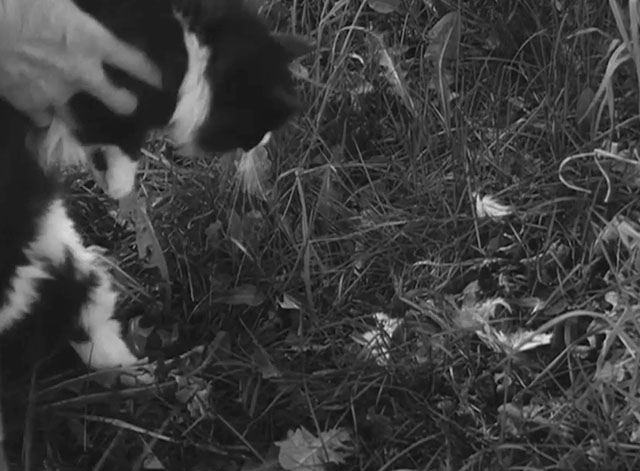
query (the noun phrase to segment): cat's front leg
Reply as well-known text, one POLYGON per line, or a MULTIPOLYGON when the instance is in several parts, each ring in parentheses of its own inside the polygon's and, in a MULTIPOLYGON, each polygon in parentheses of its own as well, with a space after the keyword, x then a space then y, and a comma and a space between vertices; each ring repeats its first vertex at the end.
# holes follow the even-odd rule
POLYGON ((125 341, 123 323, 116 317, 118 293, 113 284, 110 273, 95 251, 85 246, 61 199, 57 199, 52 202, 39 222, 39 235, 24 251, 35 266, 44 266, 48 276, 42 281, 33 284, 38 295, 29 307, 33 310, 31 314, 42 318, 42 322, 51 333, 62 332, 85 363, 94 369, 131 365, 138 360, 125 341))
POLYGON ((82 305, 77 319, 78 333, 83 338, 70 341, 71 345, 87 366, 97 369, 131 365, 139 361, 125 341, 124 323, 115 317, 118 294, 114 289, 109 275, 102 267, 93 266, 89 275, 94 280, 94 284, 89 290, 86 302, 82 305))
POLYGON ((88 166, 91 170, 98 185, 111 197, 115 199, 120 199, 130 193, 134 189, 137 166, 137 159, 123 151, 119 146, 107 144, 85 145, 79 142, 68 123, 57 117, 45 131, 34 130, 29 137, 27 144, 37 153, 40 164, 47 171, 52 168, 71 168, 88 166))

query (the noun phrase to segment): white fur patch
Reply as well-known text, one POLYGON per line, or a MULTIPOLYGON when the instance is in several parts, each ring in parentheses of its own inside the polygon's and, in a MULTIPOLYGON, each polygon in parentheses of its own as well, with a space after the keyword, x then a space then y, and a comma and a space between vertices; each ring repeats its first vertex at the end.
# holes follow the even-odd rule
POLYGON ((175 146, 182 146, 193 141, 197 130, 203 123, 207 117, 211 101, 211 91, 205 73, 210 55, 209 49, 201 45, 195 34, 187 32, 185 28, 184 39, 188 55, 188 67, 184 78, 179 90, 178 101, 177 105, 168 127, 168 135, 175 146))
POLYGON ((111 198, 116 199, 121 199, 132 191, 135 185, 135 178, 137 170, 137 161, 134 161, 117 146, 110 145, 100 146, 104 154, 105 161, 107 168, 106 172, 102 172, 96 169, 92 162, 91 166, 94 176, 98 183, 111 198))
MULTIPOLYGON (((65 260, 67 248, 74 254, 78 252, 82 252, 84 248, 81 238, 75 229, 73 221, 69 217, 63 202, 61 199, 56 199, 50 205, 47 211, 39 223, 39 235, 34 242, 29 245, 25 252, 30 259, 44 259, 56 265, 61 265, 65 260)), ((91 257, 79 257, 84 266, 87 267, 91 257)))
POLYGON ((0 310, 0 333, 8 329, 17 322, 23 318, 37 298, 36 283, 49 277, 43 269, 40 264, 36 264, 18 267, 10 284, 10 292, 8 301, 0 310))
POLYGON ((68 217, 63 204, 61 200, 54 200, 51 204, 39 223, 38 234, 33 242, 32 241, 24 251, 31 264, 18 267, 10 284, 10 292, 7 303, 0 309, 0 332, 7 329, 17 321, 23 318, 37 298, 36 284, 40 281, 51 277, 43 269, 45 263, 61 264, 64 260, 66 247, 73 248, 82 247, 81 241, 73 226, 72 222, 68 217))

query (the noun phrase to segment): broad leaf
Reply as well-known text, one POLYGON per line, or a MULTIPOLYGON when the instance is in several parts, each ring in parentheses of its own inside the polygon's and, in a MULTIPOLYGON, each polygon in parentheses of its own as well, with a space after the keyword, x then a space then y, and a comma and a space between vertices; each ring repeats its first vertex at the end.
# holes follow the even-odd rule
POLYGON ((401 3, 401 0, 367 0, 367 3, 371 9, 379 13, 384 14, 388 14, 397 11, 401 3))
POLYGON ((317 471, 325 469, 325 465, 329 463, 342 464, 351 453, 351 448, 347 445, 351 438, 349 432, 343 428, 332 429, 326 432, 322 432, 320 437, 317 437, 303 427, 301 427, 294 433, 290 431, 286 440, 274 443, 280 448, 278 459, 281 466, 288 471, 317 471))

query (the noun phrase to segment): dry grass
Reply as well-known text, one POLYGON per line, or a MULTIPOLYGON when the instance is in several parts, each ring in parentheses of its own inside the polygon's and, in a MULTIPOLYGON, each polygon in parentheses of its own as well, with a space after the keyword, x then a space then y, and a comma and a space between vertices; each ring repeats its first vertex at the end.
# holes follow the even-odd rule
POLYGON ((268 149, 272 163, 267 200, 248 195, 235 177, 230 156, 217 162, 171 160, 170 150, 153 141, 139 187, 170 270, 170 296, 157 269, 146 267, 137 254, 135 229, 117 223, 110 212, 117 208, 80 179, 74 187, 74 206, 89 241, 104 246, 129 278, 118 276, 130 289, 132 310, 144 311, 160 328, 146 340, 161 362, 154 385, 106 389, 77 374, 43 380, 32 395, 40 426, 28 441, 38 443, 54 469, 152 469, 144 454, 151 453, 169 470, 279 470, 277 442, 302 425, 316 436, 335 427, 348 430, 353 442, 347 460, 334 469, 382 471, 405 470, 640 470, 638 275, 639 214, 637 206, 638 168, 639 57, 637 15, 629 15, 627 2, 553 1, 405 1, 402 13, 379 14, 362 1, 268 1, 264 11, 275 28, 307 35, 317 41, 317 51, 302 62, 309 75, 299 83, 307 111, 275 136, 268 149), (365 354, 366 348, 354 339, 374 326, 376 311, 404 321, 388 340, 389 358, 383 366, 365 354), (451 48, 433 57, 432 27, 448 12, 459 12, 461 29, 445 30, 451 48), (550 336, 536 349, 501 342, 496 333, 510 334, 518 330, 550 336), (510 216, 482 217, 475 202, 486 194, 514 209, 510 216), (211 348, 177 363, 168 360, 201 344, 211 348), (184 394, 199 392, 200 402, 186 399, 184 394), (481 305, 499 298, 491 310, 481 305))

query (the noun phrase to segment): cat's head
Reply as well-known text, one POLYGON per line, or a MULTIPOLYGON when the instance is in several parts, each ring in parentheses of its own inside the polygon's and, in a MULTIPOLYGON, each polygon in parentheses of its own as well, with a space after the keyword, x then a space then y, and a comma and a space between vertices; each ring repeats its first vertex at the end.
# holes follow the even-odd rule
POLYGON ((289 120, 300 107, 289 66, 294 59, 311 51, 311 45, 303 38, 271 32, 248 0, 81 0, 75 0, 77 4, 121 39, 139 48, 161 69, 163 80, 162 90, 157 90, 107 66, 108 77, 117 85, 128 88, 138 96, 139 104, 134 114, 127 116, 116 115, 94 97, 85 93, 78 94, 70 100, 71 115, 75 118, 73 124, 81 142, 87 144, 99 144, 101 140, 131 150, 151 128, 164 128, 178 147, 196 147, 205 152, 220 152, 237 149, 249 150, 259 142, 267 132, 276 130, 289 120))
POLYGON ((193 146, 206 152, 239 149, 248 150, 256 146, 268 132, 276 130, 288 121, 300 108, 289 66, 294 59, 310 51, 310 46, 305 40, 296 36, 271 33, 256 12, 242 0, 176 0, 176 11, 183 25, 188 58, 188 67, 179 91, 177 105, 168 127, 169 136, 179 148, 193 146))
POLYGON ((243 0, 73 0, 83 9, 118 37, 142 50, 162 70, 163 86, 158 90, 110 67, 106 67, 109 78, 118 86, 128 88, 138 97, 138 106, 132 115, 117 115, 94 97, 86 93, 77 94, 71 99, 66 113, 62 116, 63 126, 43 140, 43 152, 49 162, 72 160, 72 156, 83 154, 100 181, 108 182, 105 189, 112 197, 127 191, 133 178, 130 174, 123 178, 114 168, 135 172, 135 165, 111 165, 121 157, 135 162, 147 132, 162 127, 182 154, 222 152, 238 149, 248 150, 260 143, 266 134, 279 128, 289 120, 300 108, 289 66, 294 59, 310 51, 312 46, 303 38, 270 32, 256 11, 243 0), (67 149, 63 156, 57 156, 62 148, 67 149), (73 144, 74 139, 78 152, 72 152, 73 144), (109 189, 114 186, 120 187, 116 193, 109 189))

